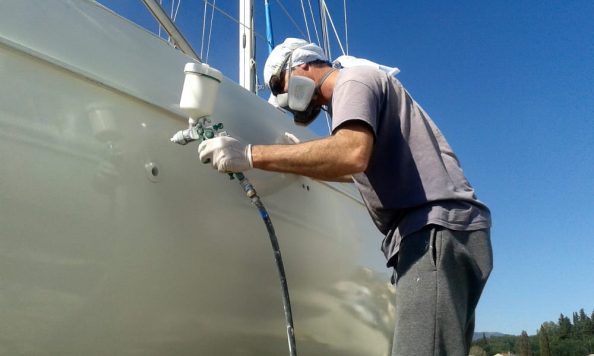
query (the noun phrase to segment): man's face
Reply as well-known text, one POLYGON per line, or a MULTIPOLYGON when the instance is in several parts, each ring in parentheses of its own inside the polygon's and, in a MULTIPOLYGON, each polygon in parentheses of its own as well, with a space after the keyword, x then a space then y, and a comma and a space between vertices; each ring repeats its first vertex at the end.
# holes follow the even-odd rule
MULTIPOLYGON (((269 85, 271 92, 274 96, 288 92, 288 84, 290 80, 291 76, 301 76, 312 79, 309 74, 299 66, 296 67, 281 71, 276 74, 272 75, 270 80, 269 85)), ((312 103, 320 107, 324 104, 321 97, 317 95, 314 95, 312 103)))

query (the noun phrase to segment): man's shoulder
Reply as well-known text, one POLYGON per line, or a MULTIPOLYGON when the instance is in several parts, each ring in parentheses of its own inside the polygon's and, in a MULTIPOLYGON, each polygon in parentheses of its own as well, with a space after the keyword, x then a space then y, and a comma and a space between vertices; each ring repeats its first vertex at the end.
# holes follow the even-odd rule
POLYGON ((369 66, 365 66, 357 66, 346 68, 341 69, 341 73, 339 79, 342 81, 355 80, 363 82, 387 80, 387 76, 385 72, 381 71, 382 70, 369 66))

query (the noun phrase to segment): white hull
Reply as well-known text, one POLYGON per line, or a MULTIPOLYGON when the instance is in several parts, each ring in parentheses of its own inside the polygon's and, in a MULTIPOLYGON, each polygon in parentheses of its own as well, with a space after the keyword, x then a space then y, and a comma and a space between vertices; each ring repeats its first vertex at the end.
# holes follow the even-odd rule
MULTIPOLYGON (((0 354, 103 355, 283 355, 287 348, 279 282, 266 230, 258 215, 236 183, 197 161, 195 144, 183 147, 169 143, 169 136, 186 126, 186 119, 177 107, 183 80, 183 66, 189 59, 157 38, 94 3, 85 1, 5 0, 0 5, 0 354)), ((298 350, 301 355, 388 355, 393 321, 392 292, 379 248, 381 240, 352 186, 323 183, 296 176, 251 171, 247 174, 269 210, 281 245, 293 307, 298 350)), ((274 143, 288 130, 303 139, 314 137, 310 132, 295 127, 265 102, 225 78, 212 120, 224 123, 226 131, 247 142, 274 143)))

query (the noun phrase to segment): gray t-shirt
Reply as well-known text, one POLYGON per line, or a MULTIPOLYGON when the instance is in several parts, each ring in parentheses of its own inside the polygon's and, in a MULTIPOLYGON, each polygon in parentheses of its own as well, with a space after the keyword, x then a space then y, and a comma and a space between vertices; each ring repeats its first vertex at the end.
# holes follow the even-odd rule
POLYGON ((336 81, 331 104, 332 128, 333 132, 346 122, 355 120, 367 123, 373 132, 375 141, 372 154, 367 170, 353 177, 372 218, 379 230, 386 236, 382 244, 382 249, 390 265, 394 264, 402 238, 430 224, 435 224, 454 230, 473 230, 489 228, 491 224, 489 209, 477 199, 474 190, 465 177, 456 156, 442 134, 426 112, 414 101, 398 80, 372 67, 360 66, 342 69, 336 81))

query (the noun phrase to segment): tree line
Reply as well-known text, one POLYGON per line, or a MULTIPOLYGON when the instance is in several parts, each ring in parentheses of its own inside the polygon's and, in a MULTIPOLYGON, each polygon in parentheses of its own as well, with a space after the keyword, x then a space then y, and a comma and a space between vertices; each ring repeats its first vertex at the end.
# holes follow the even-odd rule
POLYGON ((483 334, 482 338, 472 343, 470 354, 474 356, 491 356, 499 353, 504 354, 510 353, 521 356, 583 356, 594 354, 594 310, 589 317, 582 308, 579 312, 574 312, 572 318, 561 314, 557 322, 550 321, 543 323, 535 335, 529 337, 526 331, 522 331, 520 336, 507 335, 503 336, 493 336, 488 338, 483 334))

